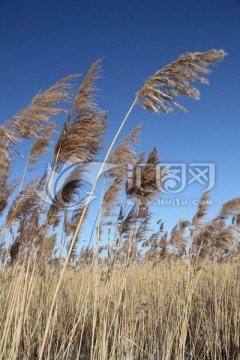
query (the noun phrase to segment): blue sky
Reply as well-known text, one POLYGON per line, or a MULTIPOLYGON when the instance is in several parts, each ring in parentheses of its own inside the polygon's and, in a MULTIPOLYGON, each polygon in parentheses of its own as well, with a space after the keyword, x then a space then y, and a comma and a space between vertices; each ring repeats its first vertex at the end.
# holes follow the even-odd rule
MULTIPOLYGON (((189 110, 188 114, 182 113, 177 109, 168 115, 152 115, 137 106, 122 133, 121 138, 140 122, 143 122, 140 151, 149 151, 156 145, 162 162, 211 162, 216 164, 216 184, 210 196, 214 203, 210 214, 214 215, 224 202, 239 195, 240 162, 239 141, 240 127, 239 90, 240 68, 240 0, 191 0, 153 1, 131 0, 127 2, 105 1, 50 0, 34 1, 0 0, 0 46, 1 50, 0 65, 0 117, 2 123, 28 104, 36 93, 47 88, 62 77, 76 72, 84 74, 95 59, 104 57, 104 78, 97 83, 102 91, 99 101, 102 108, 108 111, 110 123, 107 139, 109 143, 133 99, 135 93, 142 85, 147 76, 185 52, 194 51, 205 51, 212 48, 223 49, 229 54, 219 66, 215 67, 210 78, 210 86, 200 86, 201 101, 179 99, 189 110)), ((154 206, 158 218, 163 218, 170 227, 181 217, 188 218, 192 216, 197 207, 154 206)), ((187 189, 186 193, 180 195, 184 199, 198 199, 204 188, 196 185, 187 189)))

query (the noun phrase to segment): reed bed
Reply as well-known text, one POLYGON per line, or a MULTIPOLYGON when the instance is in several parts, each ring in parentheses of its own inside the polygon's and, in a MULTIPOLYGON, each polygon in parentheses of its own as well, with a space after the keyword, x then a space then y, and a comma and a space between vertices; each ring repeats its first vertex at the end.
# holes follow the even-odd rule
MULTIPOLYGON (((109 125, 107 113, 99 108, 96 100, 99 90, 95 83, 101 76, 101 60, 95 61, 74 93, 74 83, 80 75, 70 75, 43 92, 35 96, 30 104, 0 126, 0 214, 2 218, 0 233, 0 360, 78 360, 218 360, 239 359, 240 302, 239 291, 240 263, 240 198, 231 199, 223 205, 216 217, 210 220, 206 218, 209 206, 209 191, 203 193, 193 219, 180 219, 171 232, 167 232, 162 218, 151 228, 152 210, 150 204, 160 195, 161 189, 156 182, 156 167, 161 163, 156 146, 147 154, 138 154, 136 147, 140 142, 140 124, 119 142, 119 136, 134 107, 138 105, 153 113, 166 114, 175 108, 187 111, 176 99, 181 96, 199 99, 199 91, 192 83, 208 83, 209 68, 222 60, 227 53, 213 49, 205 52, 188 53, 153 73, 136 94, 110 145, 105 150, 105 134, 109 125), (82 195, 88 165, 97 162, 104 149, 105 155, 87 198, 82 195), (18 145, 27 140, 31 144, 22 177, 14 179, 13 162, 22 158, 18 145), (91 201, 105 165, 107 169, 104 175, 98 211, 92 214, 91 201), (91 236, 84 245, 82 235, 86 219, 91 216, 93 220, 91 236), (35 177, 28 174, 38 171, 39 161, 51 160, 51 170, 35 177), (59 188, 55 188, 56 176, 66 166, 71 169, 59 188), (58 135, 55 117, 60 114, 66 118, 61 131, 58 135), (128 177, 129 165, 132 170, 131 185, 128 177), (139 186, 139 166, 141 166, 141 183, 139 186), (50 147, 53 157, 47 155, 50 147), (58 140, 51 146, 53 138, 58 140)), ((160 185, 164 186, 168 169, 164 167, 160 172, 160 185)))
MULTIPOLYGON (((240 316, 240 264, 231 262, 224 264, 214 263, 206 264, 203 270, 192 272, 189 277, 188 265, 179 263, 168 265, 161 264, 155 267, 148 265, 139 268, 131 267, 127 272, 121 269, 114 269, 110 281, 104 282, 100 271, 95 269, 67 270, 64 275, 55 305, 50 328, 47 338, 43 358, 48 359, 199 359, 239 359, 240 340, 239 336, 240 316)), ((1 344, 0 359, 38 359, 47 320, 49 316, 52 299, 59 273, 48 270, 44 275, 36 274, 33 268, 29 273, 23 271, 7 272, 1 276, 1 290, 0 303, 1 307, 0 320, 1 344)))

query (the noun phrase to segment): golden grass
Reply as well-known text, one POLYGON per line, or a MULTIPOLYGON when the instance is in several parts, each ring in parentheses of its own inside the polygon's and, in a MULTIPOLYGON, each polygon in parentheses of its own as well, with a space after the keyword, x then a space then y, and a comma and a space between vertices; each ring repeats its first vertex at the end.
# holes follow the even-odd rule
POLYGON ((50 270, 41 275, 34 272, 12 270, 1 274, 0 315, 0 359, 38 359, 48 317, 51 316, 51 322, 44 349, 43 359, 113 359, 157 359, 161 360, 212 359, 239 359, 240 341, 239 337, 240 317, 240 263, 209 263, 204 268, 194 272, 185 265, 180 263, 171 265, 147 266, 125 270, 115 269, 109 281, 103 282, 100 271, 87 268, 79 270, 67 270, 64 275, 52 315, 50 309, 59 274, 50 270))

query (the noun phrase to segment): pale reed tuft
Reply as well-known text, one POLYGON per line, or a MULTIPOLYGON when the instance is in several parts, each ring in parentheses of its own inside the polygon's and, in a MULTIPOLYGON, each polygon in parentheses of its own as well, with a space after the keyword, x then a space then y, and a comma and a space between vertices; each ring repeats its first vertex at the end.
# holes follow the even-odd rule
POLYGON ((12 130, 16 137, 19 137, 24 139, 28 139, 33 137, 37 137, 43 132, 46 125, 52 124, 51 116, 55 116, 66 111, 64 109, 59 107, 58 104, 71 100, 71 90, 72 86, 70 81, 79 75, 74 74, 66 77, 62 79, 45 91, 35 96, 29 106, 19 112, 14 116, 8 120, 7 124, 12 130))
POLYGON ((113 211, 121 192, 124 188, 125 183, 127 176, 128 166, 136 164, 136 153, 133 146, 139 144, 140 140, 138 138, 141 128, 141 123, 129 133, 120 143, 113 152, 109 158, 109 163, 117 166, 106 170, 105 177, 106 182, 110 182, 110 185, 104 195, 102 206, 102 217, 108 217, 113 215, 113 211))
POLYGON ((205 52, 198 52, 188 53, 179 57, 179 58, 156 72, 148 78, 144 85, 136 95, 139 103, 145 109, 155 113, 161 112, 166 113, 172 110, 174 105, 184 111, 187 110, 175 100, 175 96, 186 96, 195 99, 199 99, 200 94, 197 88, 189 84, 192 82, 198 81, 198 82, 207 84, 208 80, 204 77, 198 74, 210 74, 209 66, 212 66, 223 59, 226 54, 223 50, 217 50, 213 49, 205 52))
POLYGON ((64 125, 63 131, 55 147, 55 157, 54 161, 57 166, 63 163, 68 162, 70 158, 74 157, 79 160, 86 162, 93 161, 94 157, 102 148, 103 138, 101 137, 105 134, 105 130, 107 126, 107 114, 99 109, 96 103, 97 91, 98 89, 95 85, 95 81, 100 78, 101 66, 101 61, 99 60, 92 64, 82 83, 79 87, 67 120, 64 125))
POLYGON ((238 217, 240 213, 240 197, 236 198, 235 198, 227 202, 222 206, 219 216, 225 219, 229 217, 230 216, 236 216, 238 217))

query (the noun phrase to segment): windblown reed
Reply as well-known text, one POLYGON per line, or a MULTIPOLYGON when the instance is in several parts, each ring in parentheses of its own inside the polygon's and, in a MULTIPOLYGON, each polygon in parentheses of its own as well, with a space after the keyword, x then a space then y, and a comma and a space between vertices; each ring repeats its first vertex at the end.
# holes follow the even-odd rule
POLYGON ((239 262, 240 198, 233 199, 224 204, 215 218, 207 219, 210 192, 203 192, 196 213, 191 220, 180 220, 169 234, 162 219, 154 225, 151 204, 160 194, 169 169, 162 169, 157 147, 147 154, 138 154, 135 146, 139 144, 140 124, 115 146, 121 131, 135 105, 155 113, 167 113, 175 107, 186 110, 176 99, 179 95, 199 99, 199 92, 192 82, 207 83, 205 75, 210 73, 209 67, 217 64, 226 55, 224 51, 213 49, 205 52, 186 53, 150 76, 138 92, 107 151, 88 197, 82 196, 89 163, 95 162, 104 148, 104 138, 108 124, 108 116, 97 104, 98 89, 95 82, 101 77, 101 59, 93 63, 73 97, 73 81, 78 75, 71 75, 61 80, 44 92, 35 96, 30 105, 0 126, 0 214, 6 215, 1 231, 0 258, 4 264, 0 274, 1 289, 0 296, 0 358, 9 360, 54 359, 102 359, 181 360, 238 359, 240 349, 239 330, 239 262), (45 155, 56 132, 56 123, 51 117, 61 114, 67 117, 54 148, 51 171, 28 182, 27 172, 38 166, 39 159, 45 155), (103 169, 108 165, 103 180, 102 198, 93 216, 95 220, 90 240, 83 246, 83 223, 92 212, 91 200, 103 169), (29 155, 22 179, 9 181, 13 157, 20 156, 17 143, 31 139, 29 155), (71 168, 57 189, 53 189, 57 174, 65 165, 71 168), (20 183, 20 188, 13 201, 9 201, 20 183), (160 184, 156 183, 156 172, 160 172, 160 184), (70 101, 70 109, 66 110, 63 104, 70 101), (96 247, 91 246, 91 240, 95 236, 96 247), (127 182, 127 173, 131 170, 132 177, 127 182), (79 200, 77 208, 72 206, 79 200))

